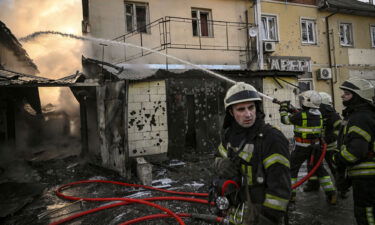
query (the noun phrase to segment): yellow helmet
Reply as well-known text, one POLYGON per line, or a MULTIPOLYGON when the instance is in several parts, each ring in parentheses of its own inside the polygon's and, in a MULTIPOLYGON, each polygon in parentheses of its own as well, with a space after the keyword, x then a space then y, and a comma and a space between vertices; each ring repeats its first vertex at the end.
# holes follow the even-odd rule
POLYGON ((367 80, 363 79, 356 78, 352 78, 347 80, 339 87, 344 90, 348 90, 352 92, 357 94, 358 96, 367 101, 371 102, 373 101, 374 93, 375 89, 373 84, 367 80))
POLYGON ((230 88, 228 90, 224 99, 224 103, 225 109, 234 104, 250 101, 262 101, 262 100, 257 91, 252 85, 242 82, 238 82, 230 88))

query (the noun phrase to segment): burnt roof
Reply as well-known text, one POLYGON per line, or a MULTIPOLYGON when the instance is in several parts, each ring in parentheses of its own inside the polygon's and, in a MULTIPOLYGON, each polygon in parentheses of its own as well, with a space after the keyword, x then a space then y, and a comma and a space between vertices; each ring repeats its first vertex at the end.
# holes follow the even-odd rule
POLYGON ((29 56, 26 51, 22 46, 20 42, 17 39, 12 33, 10 29, 0 20, 0 42, 3 42, 5 47, 7 48, 15 54, 20 60, 25 62, 32 68, 36 70, 36 72, 39 72, 37 67, 36 65, 29 56))
POLYGON ((356 15, 364 16, 368 16, 375 17, 375 6, 371 4, 354 0, 321 0, 319 4, 319 9, 321 10, 340 13, 356 15))
POLYGON ((77 73, 60 79, 55 80, 37 76, 20 73, 4 69, 0 69, 0 87, 13 87, 18 86, 16 87, 23 86, 42 87, 65 86, 76 86, 77 83, 84 84, 81 86, 92 86, 83 82, 85 80, 85 76, 77 71, 77 73))

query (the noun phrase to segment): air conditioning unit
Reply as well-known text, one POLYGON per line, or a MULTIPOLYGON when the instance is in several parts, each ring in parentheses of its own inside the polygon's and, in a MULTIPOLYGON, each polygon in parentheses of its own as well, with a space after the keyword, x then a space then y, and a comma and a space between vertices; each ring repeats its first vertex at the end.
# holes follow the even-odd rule
POLYGON ((266 41, 262 44, 264 44, 264 52, 274 52, 275 50, 275 42, 270 42, 266 41))
POLYGON ((332 72, 331 68, 320 68, 318 71, 318 79, 323 80, 325 80, 332 79, 332 72))

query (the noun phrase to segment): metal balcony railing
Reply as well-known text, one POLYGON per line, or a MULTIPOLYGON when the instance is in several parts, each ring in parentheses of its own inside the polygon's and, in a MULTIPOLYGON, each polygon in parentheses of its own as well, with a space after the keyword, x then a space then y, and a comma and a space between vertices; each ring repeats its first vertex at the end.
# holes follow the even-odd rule
MULTIPOLYGON (((248 54, 251 48, 247 29, 255 25, 254 24, 238 22, 233 22, 213 20, 208 20, 203 22, 199 20, 190 18, 175 17, 165 16, 167 17, 157 19, 143 27, 137 29, 118 37, 113 40, 129 43, 148 48, 156 51, 160 51, 170 49, 210 50, 233 51, 239 51, 241 56, 248 54)), ((123 58, 119 59, 117 63, 127 62, 154 53, 143 49, 131 50, 124 48, 123 58)))

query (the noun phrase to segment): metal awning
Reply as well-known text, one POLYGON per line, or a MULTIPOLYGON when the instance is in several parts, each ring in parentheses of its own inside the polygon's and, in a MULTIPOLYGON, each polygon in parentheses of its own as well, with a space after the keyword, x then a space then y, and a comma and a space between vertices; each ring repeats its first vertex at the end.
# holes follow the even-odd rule
POLYGON ((355 15, 366 16, 375 17, 375 6, 368 3, 361 2, 356 0, 321 0, 319 4, 319 9, 325 11, 341 13, 355 15))

